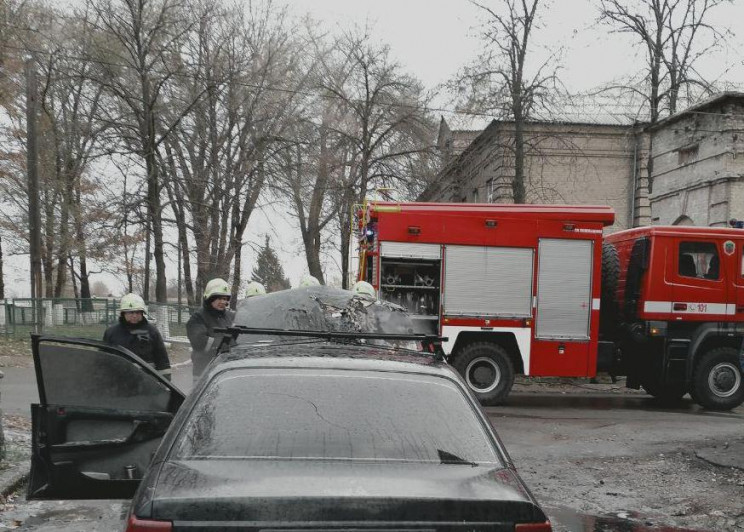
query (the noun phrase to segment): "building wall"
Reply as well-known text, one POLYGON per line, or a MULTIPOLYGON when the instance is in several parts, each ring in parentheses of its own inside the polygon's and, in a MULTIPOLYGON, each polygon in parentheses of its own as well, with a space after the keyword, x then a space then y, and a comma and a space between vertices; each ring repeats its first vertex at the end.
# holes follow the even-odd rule
MULTIPOLYGON (((594 204, 612 206, 616 213, 616 223, 610 230, 618 230, 632 226, 632 214, 648 216, 647 204, 635 205, 634 182, 638 181, 639 169, 635 164, 645 146, 636 144, 637 137, 630 126, 607 126, 588 124, 565 124, 542 123, 528 125, 525 133, 527 148, 525 164, 525 183, 528 203, 594 204)), ((514 173, 512 150, 513 142, 513 123, 493 122, 462 154, 444 169, 438 181, 440 187, 434 187, 424 199, 430 201, 453 201, 509 203, 513 201, 511 183, 514 173)))
POLYGON ((653 133, 653 192, 650 197, 655 224, 671 224, 688 217, 696 225, 725 226, 731 218, 744 219, 744 98, 723 97, 706 106, 684 112, 660 125, 653 133))

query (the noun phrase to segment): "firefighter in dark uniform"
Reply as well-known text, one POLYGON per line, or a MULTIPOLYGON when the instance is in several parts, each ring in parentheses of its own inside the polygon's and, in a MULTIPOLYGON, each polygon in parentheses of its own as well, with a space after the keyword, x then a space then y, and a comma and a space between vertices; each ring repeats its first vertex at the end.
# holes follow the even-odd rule
POLYGON ((118 322, 107 328, 103 337, 103 341, 109 344, 123 347, 132 352, 156 369, 161 375, 170 380, 171 376, 171 368, 170 363, 162 336, 156 327, 148 322, 145 316, 146 308, 144 301, 140 296, 130 293, 122 297, 120 305, 120 316, 118 322))
POLYGON ((205 288, 202 307, 193 313, 186 325, 186 330, 192 349, 193 378, 195 382, 217 353, 217 348, 222 339, 221 335, 214 333, 214 329, 228 327, 232 325, 235 313, 228 308, 230 301, 231 293, 227 282, 219 278, 209 280, 205 288))

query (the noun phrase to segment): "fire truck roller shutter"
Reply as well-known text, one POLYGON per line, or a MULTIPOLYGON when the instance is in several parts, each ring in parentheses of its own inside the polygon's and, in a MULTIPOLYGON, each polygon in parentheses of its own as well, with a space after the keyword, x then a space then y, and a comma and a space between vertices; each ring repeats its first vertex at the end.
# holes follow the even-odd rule
POLYGON ((444 315, 452 315, 498 317, 532 317, 533 248, 464 246, 447 245, 445 249, 445 283, 446 291, 444 305, 444 315))
POLYGON ((592 302, 592 268, 593 242, 589 240, 555 239, 540 239, 538 253, 538 272, 536 330, 536 338, 547 339, 588 340, 592 302))
POLYGON ((382 257, 406 258, 414 258, 434 260, 439 260, 441 257, 441 248, 439 244, 414 243, 406 242, 394 242, 386 241, 380 243, 381 249, 380 253, 382 257))

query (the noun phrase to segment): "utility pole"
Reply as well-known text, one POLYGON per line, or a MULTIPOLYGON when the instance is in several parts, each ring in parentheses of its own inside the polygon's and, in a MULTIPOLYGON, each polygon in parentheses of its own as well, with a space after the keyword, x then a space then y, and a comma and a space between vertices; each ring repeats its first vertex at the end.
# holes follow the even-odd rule
POLYGON ((27 166, 28 188, 29 223, 30 263, 30 272, 32 307, 32 313, 34 320, 34 329, 38 334, 41 321, 38 300, 42 293, 41 250, 40 230, 41 226, 39 204, 39 184, 37 168, 37 134, 36 127, 38 96, 37 82, 34 56, 29 56, 25 63, 27 105, 26 110, 27 140, 27 166))

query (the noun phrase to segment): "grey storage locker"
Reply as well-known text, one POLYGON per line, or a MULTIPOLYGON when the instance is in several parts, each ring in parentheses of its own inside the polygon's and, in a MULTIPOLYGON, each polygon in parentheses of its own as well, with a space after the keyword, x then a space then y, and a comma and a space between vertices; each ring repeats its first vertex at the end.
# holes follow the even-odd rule
POLYGON ((588 340, 592 305, 592 274, 593 242, 589 240, 540 239, 538 250, 538 269, 536 337, 542 339, 557 339, 588 340))
POLYGON ((445 250, 445 296, 444 307, 446 315, 484 315, 498 317, 531 317, 533 273, 533 249, 526 248, 446 245, 445 250))

